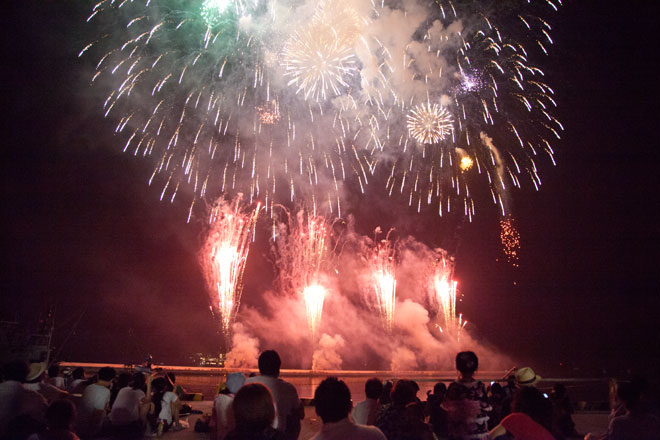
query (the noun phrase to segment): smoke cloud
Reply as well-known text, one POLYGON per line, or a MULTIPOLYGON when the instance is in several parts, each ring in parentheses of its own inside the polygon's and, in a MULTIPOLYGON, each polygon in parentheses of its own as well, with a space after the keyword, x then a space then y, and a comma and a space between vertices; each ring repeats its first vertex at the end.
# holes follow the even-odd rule
POLYGON ((390 332, 383 323, 373 291, 369 290, 366 255, 373 246, 375 241, 349 228, 338 236, 339 245, 331 268, 325 274, 324 285, 328 290, 323 308, 321 323, 315 339, 308 325, 304 299, 301 292, 269 290, 261 294, 257 305, 242 305, 234 325, 233 347, 228 357, 234 362, 251 355, 256 357, 257 347, 277 349, 283 360, 283 368, 342 369, 376 369, 397 371, 422 369, 429 370, 445 370, 454 368, 454 358, 457 351, 469 349, 479 354, 481 369, 505 369, 511 365, 511 360, 495 352, 471 336, 469 325, 458 334, 441 331, 436 324, 440 323, 439 305, 432 300, 431 281, 441 250, 433 249, 410 237, 398 240, 396 260, 397 291, 393 325, 390 332))
POLYGON ((312 359, 312 370, 336 370, 341 368, 342 364, 342 359, 339 353, 346 345, 344 338, 340 335, 330 336, 324 333, 319 340, 318 347, 314 352, 312 359))

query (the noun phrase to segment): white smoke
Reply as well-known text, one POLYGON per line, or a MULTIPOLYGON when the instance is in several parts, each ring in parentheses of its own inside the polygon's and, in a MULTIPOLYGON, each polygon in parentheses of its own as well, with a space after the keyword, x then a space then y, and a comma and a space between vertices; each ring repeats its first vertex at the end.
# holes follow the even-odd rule
POLYGON ((342 359, 339 352, 343 350, 346 344, 344 338, 340 335, 336 335, 333 337, 324 333, 319 340, 317 349, 314 352, 312 359, 312 370, 336 370, 341 369, 342 363, 342 359))
POLYGON ((509 212, 510 200, 510 194, 505 184, 505 175, 506 171, 504 162, 499 151, 493 142, 493 139, 483 132, 480 132, 480 138, 483 145, 489 149, 497 174, 498 180, 495 185, 497 194, 499 198, 499 202, 501 209, 502 216, 509 212))
POLYGON ((443 370, 453 369, 455 354, 459 351, 468 349, 477 352, 482 369, 507 369, 513 362, 470 337, 470 325, 462 331, 458 342, 455 336, 442 333, 436 326, 438 312, 429 300, 429 285, 424 279, 432 275, 433 263, 439 252, 411 238, 401 239, 398 244, 397 295, 392 332, 386 330, 373 299, 363 293, 366 265, 361 253, 372 244, 372 240, 348 228, 341 236, 342 246, 333 271, 324 275, 335 281, 326 283, 329 290, 324 304, 318 339, 313 338, 307 322, 304 299, 301 294, 270 291, 259 294, 259 304, 251 306, 242 305, 237 317, 241 330, 259 339, 260 347, 277 349, 283 360, 283 368, 339 369, 340 368, 410 370, 418 369, 443 370))
POLYGON ((244 325, 240 323, 235 323, 232 328, 233 332, 232 339, 232 349, 226 356, 225 366, 229 368, 256 368, 259 351, 259 340, 248 334, 244 325))

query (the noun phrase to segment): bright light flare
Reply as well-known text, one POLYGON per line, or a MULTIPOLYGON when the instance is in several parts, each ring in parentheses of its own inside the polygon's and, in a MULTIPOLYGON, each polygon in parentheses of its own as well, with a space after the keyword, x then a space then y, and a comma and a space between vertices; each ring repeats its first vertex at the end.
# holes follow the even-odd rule
POLYGON ((234 202, 230 204, 221 199, 216 204, 212 210, 210 218, 210 228, 201 255, 206 279, 210 290, 215 293, 214 305, 220 313, 222 331, 228 335, 233 318, 238 310, 243 286, 242 282, 244 270, 254 229, 260 210, 259 204, 252 210, 241 208, 241 197, 237 197, 234 202))
POLYGON ((320 325, 324 300, 328 292, 322 281, 325 277, 326 270, 332 258, 328 245, 330 235, 331 223, 323 217, 311 215, 302 210, 295 215, 286 212, 288 216, 288 223, 281 222, 276 226, 275 231, 273 251, 279 271, 279 279, 281 291, 289 294, 302 295, 305 301, 307 318, 312 338, 316 339, 316 333, 320 325))
POLYGON ((462 314, 456 317, 457 282, 449 279, 441 275, 436 275, 434 281, 436 297, 441 307, 443 320, 443 325, 437 324, 438 328, 444 333, 446 333, 453 337, 458 341, 462 331, 468 321, 463 321, 462 314))
POLYGON ((460 168, 463 172, 467 171, 471 169, 473 165, 473 161, 471 157, 466 155, 461 157, 460 164, 460 168))
POLYGON ((427 144, 433 144, 437 143, 451 135, 453 131, 453 118, 447 109, 437 104, 423 103, 412 108, 407 116, 407 125, 410 135, 420 143, 427 144))
MULTIPOLYGON (((389 240, 390 232, 385 239, 378 242, 373 247, 368 250, 367 260, 370 280, 371 280, 371 289, 375 295, 375 301, 382 321, 384 326, 388 331, 392 331, 395 310, 396 290, 395 263, 395 250, 394 243, 389 240)), ((376 234, 380 234, 380 228, 376 228, 376 234)))
POLYGON ((312 333, 312 337, 315 339, 321 321, 323 306, 327 291, 324 287, 318 284, 313 284, 304 288, 302 293, 305 300, 305 302, 308 324, 312 333))
POLYGON ((374 287, 377 293, 378 302, 381 316, 388 331, 392 330, 395 307, 396 287, 396 280, 393 274, 381 271, 373 274, 374 280, 374 287))

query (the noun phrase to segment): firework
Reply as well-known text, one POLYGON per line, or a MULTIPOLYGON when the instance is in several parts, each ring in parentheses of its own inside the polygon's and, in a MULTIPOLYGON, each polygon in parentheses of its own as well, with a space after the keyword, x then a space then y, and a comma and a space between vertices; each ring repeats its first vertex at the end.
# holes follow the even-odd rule
POLYGON ((418 87, 427 96, 400 96, 402 102, 413 102, 418 98, 440 103, 454 118, 452 139, 435 144, 441 137, 432 135, 410 109, 408 115, 409 136, 400 135, 398 145, 403 157, 391 164, 386 186, 389 194, 401 193, 418 211, 437 200, 437 214, 453 212, 472 218, 476 211, 470 187, 478 182, 488 185, 494 202, 506 213, 509 208, 505 203, 509 191, 528 178, 537 190, 541 184, 537 164, 545 155, 554 164, 553 140, 559 139, 563 126, 553 114, 557 106, 553 88, 548 85, 546 76, 537 63, 548 55, 552 40, 550 36, 551 26, 543 17, 556 13, 561 2, 552 0, 509 2, 506 7, 486 10, 484 2, 453 2, 449 0, 434 1, 433 21, 429 19, 419 45, 410 46, 401 58, 409 79, 409 87, 418 87), (452 31, 452 27, 465 17, 474 17, 473 26, 452 31), (476 173, 465 173, 462 150, 472 159, 476 173), (408 136, 425 145, 421 148, 410 148, 408 136), (446 55, 454 49, 455 59, 446 55))
MULTIPOLYGON (((385 328, 390 332, 392 329, 395 307, 396 289, 396 281, 394 267, 395 248, 389 238, 389 232, 386 238, 381 241, 374 240, 374 246, 369 250, 370 254, 366 257, 367 259, 371 282, 371 287, 375 295, 377 307, 385 328)), ((377 228, 376 234, 380 233, 380 228, 377 228)))
POLYGON ((466 2, 406 0, 389 4, 364 0, 319 0, 309 4, 291 1, 209 0, 188 3, 171 0, 139 2, 103 0, 94 6, 88 21, 96 27, 99 37, 80 52, 92 58, 96 70, 91 82, 108 93, 102 104, 103 115, 114 120, 124 152, 153 159, 155 167, 149 184, 162 185, 161 197, 173 201, 178 193, 193 194, 191 202, 244 192, 248 200, 263 199, 268 210, 276 203, 307 202, 339 216, 342 180, 354 179, 362 192, 378 172, 390 174, 386 184, 388 194, 402 193, 418 210, 437 201, 439 214, 457 212, 472 218, 476 211, 469 186, 480 182, 487 185, 504 212, 504 193, 528 178, 537 189, 541 183, 536 163, 545 155, 554 163, 553 139, 559 139, 563 126, 554 115, 557 102, 538 61, 549 53, 551 24, 544 18, 559 9, 559 0, 513 0, 500 9, 485 1, 466 2), (476 172, 467 174, 461 162, 466 155, 472 159, 476 172), (184 185, 193 191, 179 191, 184 185))
POLYGON ((515 225, 513 217, 507 215, 506 217, 500 220, 500 239, 502 244, 502 248, 507 262, 514 267, 519 267, 520 237, 520 235, 515 225))
POLYGON ((456 313, 457 281, 449 280, 440 275, 436 275, 434 279, 435 293, 437 300, 441 304, 442 316, 442 325, 438 324, 438 328, 444 333, 446 333, 458 340, 460 339, 461 332, 468 323, 463 318, 461 313, 457 318, 456 313))
POLYGON ((472 159, 468 156, 464 156, 462 157, 461 158, 460 165, 461 171, 467 171, 471 169, 474 163, 472 159))
POLYGON ((279 276, 280 288, 282 292, 302 296, 305 301, 309 329, 314 340, 321 321, 323 304, 327 293, 327 287, 325 287, 326 270, 331 261, 331 253, 329 249, 329 243, 331 223, 323 217, 314 216, 302 210, 292 217, 287 211, 288 223, 283 222, 275 226, 273 249, 279 270, 279 276))
POLYGON ((436 324, 437 328, 442 332, 457 340, 460 339, 461 332, 467 324, 463 319, 462 314, 456 315, 457 289, 457 283, 453 278, 455 261, 446 252, 440 249, 436 249, 436 257, 430 269, 428 281, 428 287, 430 296, 429 300, 432 307, 432 311, 435 311, 441 322, 436 324))
POLYGON ((411 110, 407 117, 407 125, 411 136, 421 143, 430 144, 438 143, 443 140, 453 132, 453 119, 447 110, 438 104, 428 104, 422 104, 415 107, 411 110))
POLYGON ((343 1, 325 1, 320 3, 318 10, 310 24, 304 28, 294 33, 284 49, 283 61, 285 68, 285 77, 289 78, 288 85, 296 87, 296 93, 303 92, 305 99, 326 100, 330 95, 339 97, 349 86, 345 78, 357 74, 357 58, 354 53, 353 46, 359 34, 359 20, 354 10, 349 7, 344 7, 343 1))
POLYGON ((242 285, 243 274, 255 225, 260 209, 260 204, 251 210, 244 208, 241 203, 242 198, 238 197, 230 204, 221 199, 213 207, 209 220, 210 228, 200 256, 209 289, 214 295, 213 305, 219 311, 222 330, 225 334, 229 334, 231 323, 239 307, 243 284, 242 285))
POLYGON ((255 108, 258 113, 261 123, 269 125, 279 122, 281 116, 279 110, 279 108, 275 102, 274 104, 270 105, 266 105, 258 106, 255 108))
POLYGON ((308 324, 312 333, 313 340, 314 338, 315 340, 317 331, 320 325, 324 301, 327 291, 324 287, 318 284, 312 284, 305 287, 302 293, 305 301, 308 324))

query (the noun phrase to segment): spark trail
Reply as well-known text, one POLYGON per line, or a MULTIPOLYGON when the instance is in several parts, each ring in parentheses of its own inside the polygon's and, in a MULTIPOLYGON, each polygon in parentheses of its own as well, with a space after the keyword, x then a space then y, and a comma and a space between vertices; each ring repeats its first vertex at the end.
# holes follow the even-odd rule
POLYGON ((95 67, 92 83, 106 95, 99 103, 105 116, 113 120, 124 152, 152 159, 155 168, 149 183, 162 186, 161 198, 174 201, 178 194, 191 194, 191 209, 199 199, 214 200, 221 194, 245 193, 248 200, 261 199, 268 211, 277 203, 307 203, 315 211, 341 216, 343 182, 350 182, 349 188, 364 192, 377 173, 386 177, 385 194, 399 195, 419 211, 431 204, 440 216, 450 212, 471 218, 476 212, 471 186, 485 184, 505 215, 507 193, 528 181, 537 189, 541 186, 538 163, 545 157, 555 164, 553 145, 560 137, 564 127, 554 115, 558 104, 542 66, 553 44, 550 19, 560 8, 561 0, 514 0, 494 9, 490 1, 414 0, 374 2, 370 0, 261 0, 151 1, 103 0, 95 5, 88 20, 98 36, 79 53, 95 67))
POLYGON ((328 278, 326 273, 332 262, 332 253, 329 248, 330 242, 331 222, 322 217, 312 215, 302 210, 295 215, 286 212, 288 222, 281 222, 274 226, 273 249, 279 273, 280 290, 285 294, 301 295, 305 302, 308 323, 312 339, 315 340, 321 321, 323 306, 328 290, 328 278))
POLYGON ((396 301, 395 251, 394 243, 389 239, 391 230, 384 239, 379 241, 377 236, 381 228, 377 228, 373 247, 367 250, 371 253, 365 256, 367 261, 370 274, 371 285, 375 298, 375 302, 385 329, 391 332, 392 330, 396 301))
POLYGON ((215 295, 211 306, 218 310, 221 318, 221 329, 225 334, 229 335, 231 323, 238 310, 243 286, 242 281, 250 245, 261 206, 259 204, 253 209, 246 208, 241 202, 241 197, 237 197, 231 204, 222 199, 218 200, 212 209, 209 219, 209 230, 200 257, 209 290, 215 295))

